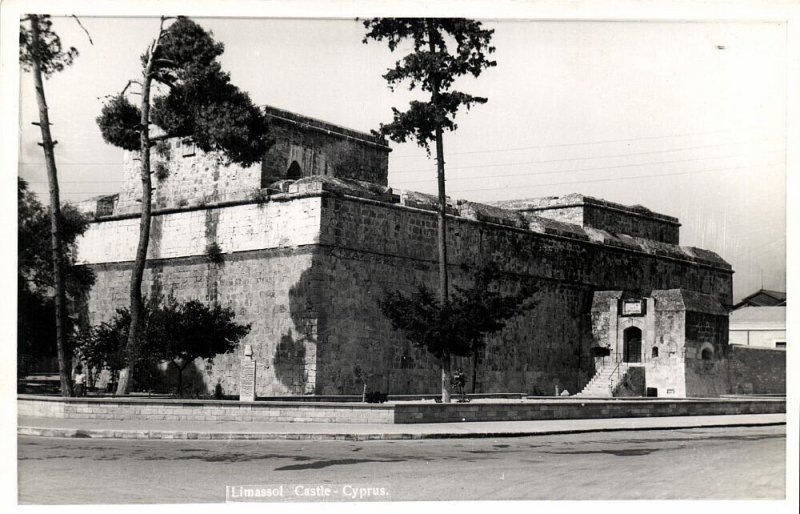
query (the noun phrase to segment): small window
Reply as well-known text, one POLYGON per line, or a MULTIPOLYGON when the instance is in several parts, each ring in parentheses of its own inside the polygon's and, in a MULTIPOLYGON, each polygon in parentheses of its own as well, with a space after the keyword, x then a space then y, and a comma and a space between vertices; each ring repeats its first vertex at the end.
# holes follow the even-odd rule
POLYGON ((659 355, 659 351, 658 347, 653 347, 652 350, 652 354, 651 354, 653 358, 657 358, 659 355))
POLYGON ((652 388, 648 387, 647 389, 646 387, 646 396, 649 397, 658 397, 658 389, 656 388, 652 388))
POLYGON ((187 139, 182 142, 182 156, 187 157, 194 156, 196 152, 195 144, 190 140, 187 139))
POLYGON ((784 349, 786 349, 786 341, 776 341, 775 344, 775 348, 784 349))
POLYGON ((709 348, 704 348, 702 351, 701 356, 702 360, 711 360, 713 357, 713 350, 709 348))
POLYGON ((287 170, 286 177, 287 179, 294 180, 300 179, 302 176, 302 170, 300 166, 297 161, 293 161, 287 170))

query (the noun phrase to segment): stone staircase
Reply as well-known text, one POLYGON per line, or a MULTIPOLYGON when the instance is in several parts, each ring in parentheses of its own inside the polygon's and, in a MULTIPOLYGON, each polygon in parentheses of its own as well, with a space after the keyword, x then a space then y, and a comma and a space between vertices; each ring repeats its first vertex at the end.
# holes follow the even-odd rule
POLYGON ((599 368, 594 376, 577 396, 588 397, 612 397, 612 392, 610 388, 612 383, 611 379, 613 375, 613 386, 616 386, 620 379, 627 373, 629 366, 627 363, 623 362, 618 363, 613 361, 609 361, 599 368), (616 367, 619 363, 619 368, 616 367))

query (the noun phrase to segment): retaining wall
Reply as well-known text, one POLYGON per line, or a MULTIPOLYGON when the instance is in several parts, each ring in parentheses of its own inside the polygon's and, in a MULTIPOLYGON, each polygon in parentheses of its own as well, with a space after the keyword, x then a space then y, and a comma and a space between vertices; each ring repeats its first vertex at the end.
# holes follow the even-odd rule
POLYGON ((245 402, 210 400, 63 398, 20 395, 17 402, 19 416, 26 416, 68 419, 130 420, 220 421, 343 423, 397 424, 488 421, 506 421, 681 416, 695 416, 786 413, 785 399, 775 399, 631 400, 586 401, 582 400, 546 400, 519 402, 485 402, 440 404, 434 403, 362 404, 319 402, 245 402))
POLYGON ((786 411, 785 400, 710 400, 611 401, 607 402, 559 401, 512 404, 493 403, 449 404, 407 404, 395 406, 394 422, 398 424, 456 422, 545 420, 568 419, 593 419, 680 416, 693 416, 782 413, 786 411))
POLYGON ((352 423, 367 423, 390 424, 394 422, 394 409, 391 405, 288 402, 247 402, 212 400, 174 400, 78 398, 48 398, 19 396, 17 403, 19 416, 27 416, 69 419, 127 420, 210 421, 352 423))

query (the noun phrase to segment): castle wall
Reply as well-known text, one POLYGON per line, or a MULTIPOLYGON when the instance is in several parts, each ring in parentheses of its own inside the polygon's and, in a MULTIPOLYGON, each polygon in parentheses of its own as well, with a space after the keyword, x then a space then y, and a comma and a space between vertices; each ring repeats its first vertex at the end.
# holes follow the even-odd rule
MULTIPOLYGON (((247 167, 227 162, 219 153, 204 153, 187 138, 170 138, 159 141, 151 150, 151 175, 153 186, 153 209, 161 209, 208 205, 215 202, 249 199, 262 194, 260 190, 279 180, 288 178, 295 179, 312 176, 324 176, 351 179, 386 185, 388 178, 388 156, 391 150, 381 137, 359 132, 287 111, 264 105, 263 109, 270 126, 269 137, 272 142, 262 161, 247 167), (298 176, 290 176, 290 168, 296 161, 298 176)), ((113 207, 113 215, 140 212, 142 192, 140 175, 141 163, 139 152, 125 151, 123 161, 123 187, 113 207)), ((106 200, 87 202, 84 210, 104 215, 110 214, 106 200)))
POLYGON ((654 343, 644 348, 645 358, 646 388, 656 388, 658 397, 686 397, 685 369, 684 353, 685 313, 681 307, 660 301, 656 299, 654 337, 654 343), (653 347, 658 348, 658 356, 653 358, 653 347))
POLYGON ((620 233, 676 245, 679 244, 679 225, 645 215, 640 215, 636 213, 620 211, 597 205, 587 204, 584 208, 584 225, 607 230, 613 233, 620 233))
MULTIPOLYGON (((243 343, 252 345, 257 363, 257 395, 361 393, 352 369, 357 365, 371 375, 369 388, 394 393, 430 393, 439 390, 438 365, 422 350, 412 348, 378 311, 377 300, 385 289, 412 290, 416 282, 437 283, 436 214, 428 210, 328 193, 300 194, 278 196, 260 204, 217 206, 162 214, 154 218, 152 259, 145 277, 145 291, 174 292, 179 299, 217 300, 237 311, 237 320, 254 325, 243 343), (222 249, 222 263, 215 263, 205 254, 212 241, 222 249)), ((478 392, 513 391, 552 394, 555 386, 575 392, 592 376, 590 307, 594 290, 627 289, 645 296, 652 289, 687 288, 712 294, 724 303, 731 303, 731 273, 724 262, 696 258, 695 250, 618 240, 598 232, 567 233, 542 224, 525 230, 454 216, 449 219, 448 237, 452 284, 466 286, 473 273, 488 262, 496 262, 504 273, 501 288, 510 293, 525 282, 540 287, 536 308, 510 321, 506 330, 490 339, 478 371, 478 392)), ((128 270, 134 253, 139 219, 124 218, 94 223, 79 243, 79 259, 93 266, 99 277, 87 305, 93 323, 111 318, 116 307, 127 306, 128 270)), ((210 391, 219 380, 226 394, 236 393, 239 354, 218 357, 207 371, 201 362, 200 383, 210 391)), ((456 364, 472 377, 471 359, 461 359, 456 364)))
POLYGON ((786 394, 786 351, 769 348, 731 346, 727 354, 729 393, 736 394, 786 394))
MULTIPOLYGON (((225 394, 238 394, 239 364, 244 355, 244 345, 251 344, 256 365, 258 396, 313 393, 315 380, 316 356, 315 344, 310 334, 316 323, 316 312, 299 292, 299 285, 312 264, 312 252, 308 247, 290 249, 279 249, 244 252, 226 256, 223 264, 215 264, 203 256, 187 257, 150 261, 144 275, 142 290, 148 297, 173 295, 178 301, 199 300, 206 302, 215 301, 234 310, 237 322, 251 324, 251 330, 234 353, 217 356, 209 367, 203 359, 197 359, 184 373, 187 390, 209 394, 219 382, 225 394)), ((129 306, 130 262, 95 265, 96 285, 91 291, 87 303, 88 322, 94 324, 111 319, 116 308, 129 306)), ((164 386, 173 382, 173 374, 164 374, 164 386)))
MULTIPOLYGON (((197 149, 187 140, 173 138, 162 142, 151 150, 151 177, 154 190, 153 197, 153 209, 159 209, 206 205, 214 202, 250 198, 261 188, 261 165, 257 164, 247 167, 236 164, 226 164, 218 155, 205 153, 197 149), (162 174, 156 170, 162 165, 166 171, 162 174), (163 153, 158 151, 158 147, 164 147, 163 153)), ((140 177, 141 163, 139 153, 126 151, 123 158, 123 186, 113 214, 138 213, 141 209, 142 190, 140 177)))
POLYGON ((293 162, 297 162, 301 174, 297 178, 319 175, 353 179, 386 185, 388 180, 388 147, 350 137, 342 137, 337 134, 321 130, 310 129, 298 124, 277 121, 272 123, 270 136, 276 141, 267 153, 261 169, 261 187, 265 187, 276 180, 285 179, 293 162))
MULTIPOLYGON (((223 253, 298 246, 314 244, 319 241, 320 197, 308 197, 282 201, 277 200, 264 203, 253 203, 220 207, 216 206, 152 215, 151 240, 148 249, 148 259, 166 259, 190 256, 206 255, 210 244, 215 243, 223 253)), ((140 218, 129 216, 95 222, 77 241, 77 263, 95 263, 128 262, 134 259, 138 242, 140 218)))
MULTIPOLYGON (((490 338, 484 362, 479 365, 480 392, 536 390, 549 395, 556 385, 574 392, 592 376, 595 366, 588 352, 591 341, 591 323, 588 315, 593 291, 607 289, 609 284, 645 295, 653 289, 689 288, 715 295, 722 302, 730 303, 731 276, 728 270, 582 240, 556 236, 453 217, 448 221, 450 271, 454 284, 465 284, 467 277, 489 262, 497 262, 505 273, 503 287, 511 291, 523 281, 540 287, 539 302, 534 310, 511 321, 500 335, 490 338)), ((378 311, 376 303, 383 289, 413 290, 417 281, 436 287, 436 215, 432 212, 358 199, 330 197, 323 200, 321 244, 326 248, 320 255, 326 293, 321 321, 327 338, 319 344, 318 382, 324 394, 356 392, 354 382, 341 381, 336 377, 350 377, 355 360, 375 374, 380 385, 391 393, 437 391, 439 378, 436 363, 425 354, 408 346, 378 311)), ((472 375, 470 363, 461 363, 468 377, 472 375)))
MULTIPOLYGON (((193 210, 154 215, 152 224, 148 263, 143 282, 143 291, 147 296, 172 295, 179 300, 216 301, 235 310, 238 322, 251 324, 251 331, 234 354, 218 356, 208 370, 200 358, 186 372, 188 384, 207 393, 219 382, 226 394, 238 394, 239 365, 245 343, 252 346, 257 369, 257 395, 301 394, 313 392, 315 382, 316 350, 313 338, 309 336, 316 324, 315 304, 306 298, 314 288, 307 285, 305 278, 312 266, 313 248, 319 237, 320 197, 304 197, 291 200, 193 210), (217 243, 222 252, 220 264, 206 254, 210 243, 217 243)), ((93 324, 109 320, 117 308, 129 306, 130 268, 137 242, 139 217, 96 221, 78 242, 78 262, 90 264, 96 273, 96 282, 86 302, 87 321, 93 324)))
POLYGON ((521 211, 527 218, 540 217, 567 223, 604 230, 616 234, 622 234, 675 245, 679 244, 679 223, 676 218, 654 212, 640 206, 627 206, 578 194, 572 194, 564 196, 495 202, 494 205, 521 211))

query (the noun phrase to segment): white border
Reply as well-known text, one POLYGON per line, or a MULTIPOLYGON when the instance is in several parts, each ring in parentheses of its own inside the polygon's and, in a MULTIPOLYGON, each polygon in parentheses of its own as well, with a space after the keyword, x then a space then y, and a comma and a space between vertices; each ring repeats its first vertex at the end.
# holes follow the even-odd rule
MULTIPOLYGON (((164 0, 111 1, 69 0, 1 0, 0 5, 0 75, 2 79, 0 86, 0 152, 2 208, 3 273, 0 287, 7 293, 0 296, 2 340, 7 350, 14 347, 15 335, 15 280, 12 272, 16 257, 15 215, 16 189, 14 182, 19 145, 17 124, 18 112, 17 20, 23 11, 47 12, 53 14, 144 16, 181 13, 194 16, 267 17, 306 17, 347 18, 381 16, 461 16, 485 19, 587 20, 728 21, 788 21, 787 141, 799 141, 797 93, 800 89, 800 61, 798 55, 800 4, 797 0, 617 0, 574 1, 534 0, 389 1, 385 0, 242 0, 223 2, 219 0, 168 1, 164 0)), ((404 512, 408 509, 491 511, 496 509, 526 511, 571 512, 588 509, 612 512, 645 509, 657 512, 679 510, 705 511, 745 509, 749 512, 798 512, 798 409, 798 376, 790 372, 787 377, 788 390, 787 463, 787 500, 783 502, 646 502, 604 502, 600 505, 581 502, 515 502, 449 503, 422 502, 411 504, 382 504, 381 511, 404 512)), ((16 508, 16 426, 14 416, 2 417, 0 451, 5 458, 0 469, 0 506, 6 513, 16 508)), ((788 263, 798 262, 798 207, 800 200, 797 146, 787 145, 787 241, 788 263)), ((787 318, 789 345, 786 365, 789 370, 800 369, 797 335, 800 331, 799 301, 793 301, 799 280, 796 268, 787 268, 788 292, 791 297, 787 318)), ((324 509, 327 514, 353 511, 372 512, 376 505, 316 504, 268 506, 284 512, 324 509)), ((0 391, 4 401, 13 402, 15 391, 15 360, 8 354, 0 366, 0 391)), ((61 512, 93 512, 94 506, 58 507, 61 512)), ((264 506, 248 505, 241 508, 264 512, 264 506)), ((137 507, 113 507, 114 511, 128 511, 137 507)), ((220 505, 200 509, 218 510, 220 505)))

